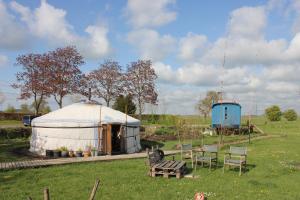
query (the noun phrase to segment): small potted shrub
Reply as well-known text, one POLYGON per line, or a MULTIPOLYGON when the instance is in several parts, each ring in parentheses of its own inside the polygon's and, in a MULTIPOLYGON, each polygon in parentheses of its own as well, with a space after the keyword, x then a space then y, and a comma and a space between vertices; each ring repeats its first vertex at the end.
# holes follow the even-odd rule
POLYGON ((97 156, 97 148, 96 147, 92 147, 91 149, 91 153, 93 157, 97 156))
POLYGON ((82 157, 82 149, 80 147, 76 152, 76 157, 82 157))
POLYGON ((53 157, 53 150, 46 150, 46 157, 51 158, 53 157))
POLYGON ((90 156, 91 152, 89 151, 85 151, 84 150, 83 155, 85 158, 90 156))
POLYGON ((61 150, 59 149, 55 149, 57 150, 53 150, 53 156, 54 158, 58 158, 61 157, 61 150))
POLYGON ((69 154, 67 147, 63 146, 65 147, 62 147, 60 148, 61 152, 61 157, 68 157, 68 152, 69 154))
POLYGON ((69 151, 69 157, 74 157, 75 155, 73 150, 71 148, 69 151))
POLYGON ((91 145, 87 146, 86 147, 84 152, 83 153, 84 158, 85 157, 89 157, 91 154, 91 145))

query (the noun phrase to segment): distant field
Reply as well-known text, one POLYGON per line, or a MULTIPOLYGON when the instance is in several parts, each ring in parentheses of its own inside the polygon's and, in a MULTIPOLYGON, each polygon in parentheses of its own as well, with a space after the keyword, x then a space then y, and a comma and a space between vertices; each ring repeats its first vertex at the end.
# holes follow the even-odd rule
MULTIPOLYGON (((139 159, 119 161, 72 164, 61 166, 43 168, 19 170, 5 171, 0 171, 0 199, 26 199, 29 195, 34 199, 42 199, 42 192, 44 187, 49 187, 52 199, 87 199, 92 188, 96 178, 100 178, 101 185, 95 199, 152 199, 161 200, 168 199, 189 200, 193 199, 195 192, 205 192, 208 196, 208 200, 222 200, 241 199, 245 200, 262 199, 287 199, 293 200, 300 199, 299 187, 300 179, 300 120, 293 122, 282 121, 278 122, 270 122, 262 117, 252 119, 256 124, 268 134, 278 136, 275 138, 253 141, 249 144, 246 142, 238 146, 248 146, 248 171, 239 178, 237 171, 226 169, 224 175, 222 172, 222 165, 224 152, 230 147, 226 146, 221 149, 219 157, 219 168, 210 172, 207 168, 199 168, 193 173, 199 176, 198 180, 185 178, 180 180, 173 178, 168 179, 160 178, 151 178, 146 175, 148 169, 144 162, 144 159, 139 159)), ((169 149, 178 143, 178 141, 160 141, 164 149, 169 149)), ((217 136, 212 137, 206 136, 203 143, 211 143, 218 140, 217 136)), ((201 138, 195 138, 195 140, 185 140, 181 142, 194 142, 195 145, 201 144, 201 138)), ((225 140, 239 140, 246 136, 228 136, 225 140)), ((191 165, 189 162, 188 165, 192 173, 191 165)), ((175 159, 181 159, 178 154, 175 159)))
POLYGON ((0 126, 3 125, 22 125, 22 122, 17 120, 0 120, 0 126))

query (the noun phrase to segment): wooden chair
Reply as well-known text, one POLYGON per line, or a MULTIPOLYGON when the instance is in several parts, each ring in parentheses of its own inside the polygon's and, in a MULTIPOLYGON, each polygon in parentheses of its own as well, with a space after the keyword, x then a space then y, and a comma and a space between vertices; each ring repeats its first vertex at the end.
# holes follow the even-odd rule
POLYGON ((243 167, 245 171, 246 169, 247 151, 247 147, 238 147, 230 146, 230 151, 226 153, 225 153, 224 157, 224 161, 223 172, 224 174, 225 166, 228 165, 230 170, 230 166, 239 167, 240 171, 239 172, 240 177, 241 175, 242 169, 243 167))
POLYGON ((217 167, 218 159, 218 147, 215 145, 204 145, 201 151, 198 151, 200 152, 196 154, 195 159, 195 169, 197 168, 197 164, 200 162, 202 165, 203 168, 204 164, 205 163, 209 164, 209 168, 211 171, 211 167, 214 162, 215 166, 216 167, 217 167))
POLYGON ((193 153, 192 144, 181 144, 181 160, 186 159, 191 159, 192 163, 192 169, 193 167, 193 153))

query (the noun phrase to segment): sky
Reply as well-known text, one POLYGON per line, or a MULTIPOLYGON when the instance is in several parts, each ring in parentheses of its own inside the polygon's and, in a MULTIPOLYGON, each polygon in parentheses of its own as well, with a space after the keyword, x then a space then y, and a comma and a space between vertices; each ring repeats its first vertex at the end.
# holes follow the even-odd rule
MULTIPOLYGON (((199 100, 203 98, 208 90, 223 91, 227 100, 233 100, 241 104, 243 114, 261 114, 267 106, 277 104, 284 110, 293 108, 300 114, 300 0, 228 0, 224 1, 214 0, 192 0, 188 1, 178 0, 129 0, 125 1, 101 0, 74 0, 70 1, 56 0, 28 0, 16 1, 0 0, 0 93, 0 110, 5 108, 8 104, 17 107, 21 104, 30 102, 18 99, 19 91, 9 86, 16 81, 15 74, 22 69, 14 64, 18 55, 34 52, 41 53, 68 45, 75 45, 85 59, 85 64, 80 68, 83 72, 87 73, 96 68, 106 59, 113 59, 119 62, 125 71, 127 64, 138 59, 151 59, 158 77, 156 84, 158 95, 158 106, 146 106, 146 113, 197 114, 196 105, 199 100)), ((78 100, 79 96, 68 96, 63 105, 67 105, 78 100)), ((48 102, 53 109, 58 109, 55 101, 51 97, 48 102)))

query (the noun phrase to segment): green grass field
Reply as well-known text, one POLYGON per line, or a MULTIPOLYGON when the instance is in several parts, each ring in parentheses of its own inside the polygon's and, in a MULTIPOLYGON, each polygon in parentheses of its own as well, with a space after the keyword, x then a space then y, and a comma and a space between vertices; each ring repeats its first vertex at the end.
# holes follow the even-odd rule
POLYGON ((5 125, 22 125, 22 121, 14 120, 0 120, 0 126, 5 125))
MULTIPOLYGON (((0 171, 0 199, 26 199, 29 195, 34 199, 42 199, 43 191, 43 187, 49 187, 52 199, 87 199, 96 179, 100 177, 101 185, 96 195, 97 199, 172 199, 189 200, 193 199, 195 192, 204 192, 208 195, 208 200, 213 199, 292 199, 290 200, 300 199, 300 169, 300 120, 293 122, 282 121, 280 122, 268 122, 264 118, 252 119, 268 134, 280 136, 275 138, 254 141, 250 143, 239 144, 248 147, 248 171, 239 178, 238 171, 232 170, 225 170, 224 175, 222 172, 223 153, 229 148, 226 146, 222 149, 219 156, 220 168, 209 172, 208 168, 198 168, 194 174, 199 176, 198 180, 185 178, 178 180, 174 178, 166 179, 160 177, 156 178, 151 178, 146 175, 148 169, 144 162, 144 159, 104 162, 74 164, 43 168, 6 171, 0 171)), ((165 149, 171 148, 176 144, 176 140, 163 143, 165 149)), ((209 143, 217 138, 212 138, 206 137, 204 143, 209 143)), ((196 140, 193 142, 201 142, 196 140)), ((188 165, 191 168, 190 162, 188 165)))

